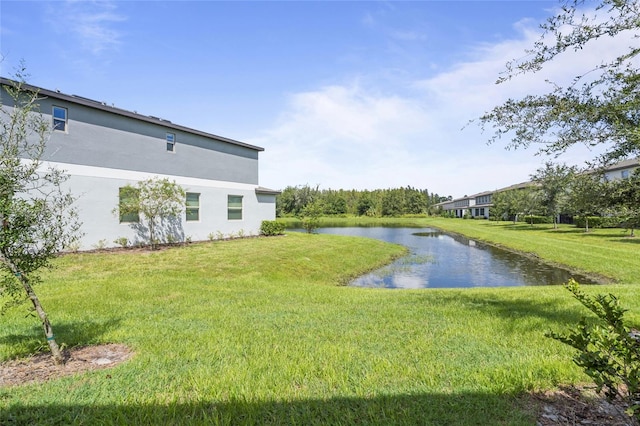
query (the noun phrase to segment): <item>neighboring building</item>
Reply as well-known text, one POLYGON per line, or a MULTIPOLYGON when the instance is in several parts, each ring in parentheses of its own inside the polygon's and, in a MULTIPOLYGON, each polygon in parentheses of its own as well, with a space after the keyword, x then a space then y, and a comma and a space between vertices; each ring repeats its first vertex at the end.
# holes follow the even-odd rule
MULTIPOLYGON (((495 191, 487 191, 476 194, 455 199, 450 201, 446 201, 436 204, 435 207, 456 217, 460 218, 465 216, 476 218, 489 218, 490 210, 492 206, 492 196, 497 193, 514 189, 520 189, 531 186, 532 182, 529 181, 494 190, 495 191)), ((640 158, 625 160, 608 167, 604 169, 604 179, 608 180, 623 179, 628 178, 636 169, 640 167, 640 158)))
POLYGON ((619 179, 625 179, 631 176, 635 169, 640 167, 640 158, 634 158, 636 159, 625 160, 608 167, 604 171, 604 179, 608 181, 619 179))
MULTIPOLYGON (((42 160, 68 172, 70 179, 65 183, 77 198, 76 204, 83 226, 84 236, 81 240, 81 249, 115 245, 114 240, 125 236, 132 243, 144 241, 134 217, 119 217, 113 212, 119 201, 120 188, 153 177, 168 178, 182 186, 187 193, 185 201, 187 208, 182 218, 165 231, 165 237, 175 241, 192 240, 205 240, 211 237, 247 235, 258 235, 262 220, 275 220, 275 198, 278 192, 258 186, 258 155, 263 148, 174 124, 167 120, 120 109, 94 100, 26 85, 27 90, 38 90, 40 112, 51 120, 53 130, 42 160)), ((12 100, 5 90, 5 85, 11 84, 11 80, 0 78, 3 108, 12 108, 12 100)))
POLYGON ((488 218, 491 205, 491 200, 492 196, 495 191, 486 191, 484 192, 455 199, 451 201, 447 201, 436 204, 436 207, 440 207, 444 212, 452 212, 452 215, 459 218, 466 216, 476 218, 488 218))

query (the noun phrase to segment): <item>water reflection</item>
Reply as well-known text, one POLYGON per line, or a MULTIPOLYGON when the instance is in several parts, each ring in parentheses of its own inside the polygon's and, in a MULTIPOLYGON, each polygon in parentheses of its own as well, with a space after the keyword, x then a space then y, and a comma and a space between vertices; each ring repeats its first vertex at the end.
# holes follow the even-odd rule
POLYGON ((364 287, 399 288, 409 289, 424 288, 523 286, 562 284, 572 277, 582 283, 594 283, 589 279, 512 252, 457 235, 449 234, 431 228, 372 228, 322 228, 317 231, 322 233, 369 237, 407 246, 410 251, 409 255, 381 269, 354 280, 350 285, 364 287))

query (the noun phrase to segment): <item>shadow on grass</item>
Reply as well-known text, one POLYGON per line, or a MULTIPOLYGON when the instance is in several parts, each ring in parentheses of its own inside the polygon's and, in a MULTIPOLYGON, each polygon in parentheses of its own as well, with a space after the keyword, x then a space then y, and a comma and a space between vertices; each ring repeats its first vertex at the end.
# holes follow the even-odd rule
POLYGON ((612 241, 629 244, 640 244, 640 238, 633 236, 633 237, 628 235, 624 237, 612 241))
MULTIPOLYGON (((368 398, 336 398, 316 400, 249 402, 245 401, 176 403, 156 405, 107 405, 59 404, 25 405, 16 401, 0 415, 0 425, 32 424, 45 425, 97 424, 148 425, 156 424, 173 425, 198 425, 211 424, 234 425, 458 425, 529 425, 534 424, 535 418, 531 408, 514 397, 476 393, 450 394, 391 395, 368 398)), ((3 394, 0 388, 0 407, 3 403, 3 394)))
POLYGON ((510 223, 508 224, 500 224, 499 226, 509 230, 518 231, 530 231, 545 232, 556 234, 567 234, 580 235, 586 237, 609 239, 614 239, 619 238, 625 235, 629 237, 629 231, 622 228, 591 228, 587 231, 583 228, 561 226, 555 230, 551 224, 535 224, 532 226, 528 224, 517 223, 517 224, 510 223), (605 229, 609 232, 598 232, 605 229), (618 233, 615 232, 617 229, 618 233))
POLYGON ((567 299, 557 300, 537 300, 524 298, 515 300, 509 299, 500 299, 493 297, 484 297, 478 294, 470 295, 459 294, 454 297, 459 301, 462 300, 465 305, 472 306, 485 312, 511 320, 514 327, 518 325, 518 319, 539 319, 541 323, 548 327, 557 325, 564 326, 576 323, 579 319, 583 317, 585 312, 579 303, 572 298, 571 294, 567 291, 565 295, 567 299), (567 302, 571 303, 569 306, 567 302))
MULTIPOLYGON (((56 338, 57 344, 63 344, 68 347, 92 344, 100 341, 100 338, 108 331, 118 327, 120 319, 110 319, 103 321, 61 322, 54 322, 52 325, 56 338)), ((43 330, 39 323, 39 319, 33 318, 34 325, 20 334, 11 334, 0 336, 0 344, 6 345, 9 349, 7 356, 8 359, 19 358, 48 350, 43 330)))

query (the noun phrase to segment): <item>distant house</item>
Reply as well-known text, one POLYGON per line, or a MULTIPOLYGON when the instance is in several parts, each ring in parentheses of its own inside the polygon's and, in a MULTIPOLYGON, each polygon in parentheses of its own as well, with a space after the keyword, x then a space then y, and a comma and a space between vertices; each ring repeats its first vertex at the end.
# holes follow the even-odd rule
MULTIPOLYGON (((520 189, 531 186, 533 182, 527 181, 491 191, 487 191, 447 201, 442 202, 435 205, 436 208, 455 217, 489 218, 490 210, 492 206, 492 196, 497 193, 514 189, 520 189)), ((628 178, 636 169, 640 167, 640 158, 625 160, 605 168, 603 171, 604 179, 608 180, 623 179, 628 178)))
POLYGON ((467 216, 468 217, 488 219, 490 214, 490 210, 493 205, 492 198, 494 194, 505 190, 521 188, 530 185, 529 181, 524 183, 518 184, 492 191, 486 191, 479 193, 443 202, 436 204, 436 208, 440 208, 441 210, 459 218, 467 216))
POLYGON ((625 179, 631 176, 635 169, 640 168, 640 158, 625 160, 608 167, 604 171, 604 179, 609 181, 617 179, 625 179))
MULTIPOLYGON (((154 177, 167 178, 178 183, 186 192, 186 212, 163 235, 172 241, 203 240, 212 237, 247 235, 258 235, 262 220, 275 220, 275 198, 278 192, 260 186, 258 179, 258 154, 265 149, 260 147, 175 124, 167 120, 117 108, 98 101, 32 86, 24 86, 29 90, 38 91, 40 96, 39 105, 41 113, 50 120, 53 130, 42 159, 66 172, 71 178, 65 183, 75 195, 84 233, 80 249, 90 249, 97 246, 113 246, 116 239, 125 237, 132 243, 143 242, 143 234, 135 217, 119 217, 112 211, 118 205, 121 187, 154 177)), ((12 80, 0 78, 3 108, 13 108, 12 100, 5 90, 12 80)))

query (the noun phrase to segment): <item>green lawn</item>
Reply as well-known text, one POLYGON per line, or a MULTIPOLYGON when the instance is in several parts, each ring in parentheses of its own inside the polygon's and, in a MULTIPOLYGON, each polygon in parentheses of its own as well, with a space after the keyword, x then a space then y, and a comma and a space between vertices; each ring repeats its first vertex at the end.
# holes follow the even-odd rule
MULTIPOLYGON (((112 369, 91 372, 39 384, 0 389, 0 424, 344 424, 533 425, 536 417, 517 398, 527 391, 587 380, 570 361, 572 350, 542 335, 548 329, 561 330, 576 322, 585 311, 561 287, 539 287, 433 290, 394 290, 351 288, 340 284, 405 252, 404 248, 368 239, 291 233, 283 237, 249 239, 197 244, 154 252, 93 253, 63 256, 38 290, 51 317, 58 340, 70 346, 111 342, 128 344, 137 354, 130 360, 112 369)), ((43 341, 36 318, 26 317, 24 305, 0 317, 0 361, 25 356, 40 349, 43 341)), ((630 310, 629 318, 637 323, 640 318, 640 295, 635 284, 586 287, 588 292, 614 292, 630 310)))

